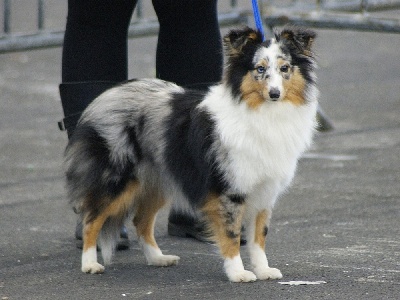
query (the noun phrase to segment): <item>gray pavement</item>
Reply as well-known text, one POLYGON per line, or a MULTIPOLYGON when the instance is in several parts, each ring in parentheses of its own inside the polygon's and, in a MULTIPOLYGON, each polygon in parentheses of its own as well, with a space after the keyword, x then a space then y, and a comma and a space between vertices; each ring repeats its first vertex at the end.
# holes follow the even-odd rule
MULTIPOLYGON (((313 147, 301 161, 293 185, 277 204, 268 237, 267 248, 270 264, 282 270, 283 280, 238 284, 229 283, 222 270, 222 263, 213 246, 193 240, 168 237, 166 230, 167 209, 160 214, 156 235, 161 248, 166 252, 181 256, 179 265, 168 268, 146 266, 130 224, 131 250, 116 253, 113 263, 103 275, 87 275, 80 272, 80 251, 76 250, 73 236, 75 216, 67 203, 62 171, 62 154, 67 141, 66 135, 58 131, 56 123, 62 116, 57 87, 60 81, 61 48, 0 55, 0 299, 267 299, 400 299, 400 86, 400 35, 335 31, 318 31, 319 37, 316 43, 320 68, 318 72, 322 106, 335 124, 335 131, 317 135, 313 147), (326 282, 312 285, 284 285, 280 283, 292 281, 326 282)), ((155 37, 130 40, 130 77, 152 77, 154 73, 154 57, 156 42, 155 37)))

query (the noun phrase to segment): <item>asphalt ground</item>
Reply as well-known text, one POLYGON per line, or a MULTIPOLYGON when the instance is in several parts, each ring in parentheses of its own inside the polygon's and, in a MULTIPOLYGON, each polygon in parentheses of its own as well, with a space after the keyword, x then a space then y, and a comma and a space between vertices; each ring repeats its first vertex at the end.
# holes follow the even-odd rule
MULTIPOLYGON (((317 134, 312 148, 299 163, 298 171, 292 186, 276 205, 267 241, 267 252, 271 266, 279 268, 284 276, 281 280, 261 281, 245 284, 230 283, 224 274, 222 261, 213 245, 167 235, 167 208, 160 213, 155 234, 164 253, 180 255, 181 261, 177 266, 162 268, 147 266, 136 240, 132 225, 128 224, 131 240, 131 249, 117 253, 112 264, 103 275, 87 275, 80 272, 80 251, 76 249, 73 235, 76 217, 67 204, 62 168, 62 156, 67 140, 66 134, 58 131, 56 123, 62 116, 58 90, 60 75, 61 48, 0 55, 0 299, 269 299, 400 299, 400 73, 400 35, 344 31, 319 31, 316 47, 320 67, 318 71, 322 107, 336 127, 332 132, 317 134), (302 281, 309 284, 294 285, 302 281)), ((156 37, 130 40, 130 77, 153 77, 156 37)), ((248 256, 244 250, 243 258, 248 265, 248 256)))

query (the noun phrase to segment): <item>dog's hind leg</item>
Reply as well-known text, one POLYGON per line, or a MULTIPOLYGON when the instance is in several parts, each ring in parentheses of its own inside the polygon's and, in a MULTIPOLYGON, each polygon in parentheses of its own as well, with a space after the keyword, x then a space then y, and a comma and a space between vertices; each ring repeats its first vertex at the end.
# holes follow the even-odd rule
POLYGON ((86 222, 87 217, 84 218, 83 235, 83 245, 81 267, 82 272, 86 273, 97 274, 104 272, 104 266, 97 262, 97 238, 104 223, 108 217, 106 214, 101 214, 92 221, 86 222))
POLYGON ((154 228, 157 214, 160 208, 164 207, 165 201, 160 195, 145 196, 143 195, 135 202, 135 215, 133 221, 136 228, 138 239, 140 243, 147 261, 148 265, 161 266, 165 266, 176 265, 180 259, 178 256, 172 255, 164 255, 158 246, 154 237, 154 228))
POLYGON ((202 210, 209 223, 209 225, 213 238, 219 247, 221 254, 224 259, 224 265, 225 271, 230 281, 235 282, 249 282, 257 280, 255 274, 244 269, 240 254, 240 239, 242 220, 245 206, 244 201, 240 196, 224 196, 210 195, 206 200, 205 204, 202 210))
MULTIPOLYGON (((82 268, 82 272, 94 274, 104 272, 104 266, 98 263, 97 258, 97 239, 102 228, 107 219, 111 217, 115 217, 122 218, 129 210, 129 208, 132 204, 134 198, 139 189, 139 184, 136 180, 126 184, 124 189, 116 198, 107 200, 109 204, 96 215, 94 217, 87 213, 84 219, 83 234, 82 268)), ((103 258, 107 264, 111 259, 114 242, 105 240, 103 245, 102 243, 102 250, 103 258)), ((88 197, 87 202, 90 201, 88 197)))

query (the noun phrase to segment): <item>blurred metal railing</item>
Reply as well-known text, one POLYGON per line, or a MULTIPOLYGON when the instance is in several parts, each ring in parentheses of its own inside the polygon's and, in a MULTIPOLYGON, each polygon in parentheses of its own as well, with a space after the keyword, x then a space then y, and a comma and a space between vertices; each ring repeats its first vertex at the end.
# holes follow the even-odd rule
POLYGON ((339 29, 345 29, 363 31, 383 32, 392 33, 400 33, 400 0, 360 0, 342 1, 338 0, 334 1, 324 0, 307 1, 295 0, 281 1, 263 0, 260 2, 265 20, 265 24, 271 28, 289 23, 295 25, 320 28, 339 29))
MULTIPOLYGON (((29 0, 32 1, 37 1, 37 26, 33 33, 13 32, 11 26, 12 5, 12 0, 0 0, 3 8, 3 33, 0 32, 0 53, 44 48, 60 46, 63 43, 64 31, 53 31, 45 28, 46 16, 46 0, 29 0)), ((132 20, 129 30, 129 37, 136 37, 153 35, 158 33, 159 27, 157 19, 145 16, 143 11, 144 1, 138 0, 135 11, 135 15, 132 20)), ((230 7, 229 11, 219 14, 219 21, 221 26, 227 26, 246 22, 246 14, 238 8, 237 0, 230 0, 228 6, 230 7)))
MULTIPOLYGON (((269 27, 279 26, 288 23, 310 27, 383 32, 400 33, 400 0, 353 0, 347 1, 339 0, 259 0, 260 7, 265 23, 269 27)), ((37 21, 33 33, 13 32, 11 19, 13 8, 21 8, 21 2, 13 6, 11 4, 13 0, 0 0, 3 8, 3 32, 0 32, 0 53, 61 46, 63 41, 64 31, 60 30, 50 30, 45 27, 47 14, 46 5, 47 0, 29 0, 30 4, 37 1, 37 21)), ((241 24, 247 24, 252 14, 250 0, 246 1, 231 0, 222 3, 230 9, 226 12, 219 14, 219 19, 221 26, 227 26, 241 24)), ((153 16, 147 18, 144 13, 144 7, 145 1, 139 0, 129 30, 129 37, 137 37, 157 34, 159 27, 157 19, 153 16)))

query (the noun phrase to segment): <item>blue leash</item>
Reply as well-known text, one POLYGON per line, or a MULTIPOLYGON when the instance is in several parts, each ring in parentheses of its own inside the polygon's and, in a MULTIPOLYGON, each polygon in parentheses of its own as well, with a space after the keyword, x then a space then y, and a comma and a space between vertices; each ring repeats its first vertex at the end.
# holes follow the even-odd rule
POLYGON ((258 1, 256 0, 252 0, 252 4, 254 17, 256 27, 261 34, 262 34, 263 40, 264 42, 265 40, 265 35, 262 20, 258 5, 258 1))

